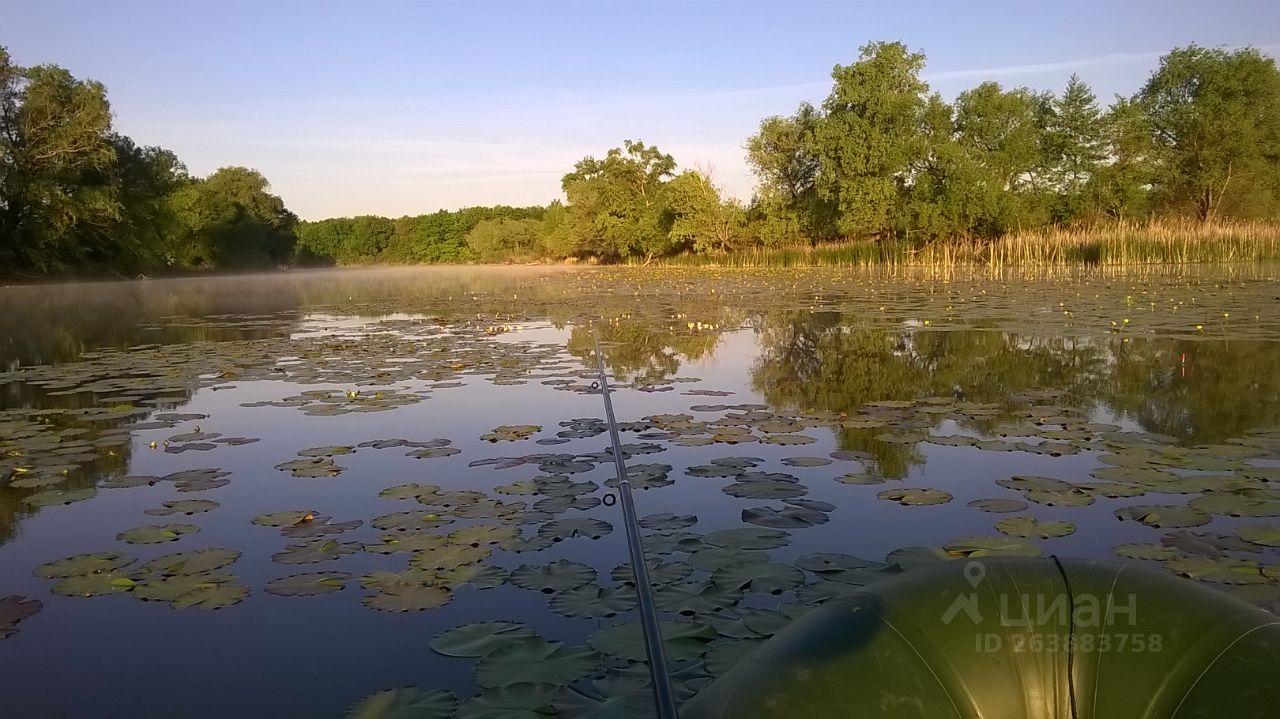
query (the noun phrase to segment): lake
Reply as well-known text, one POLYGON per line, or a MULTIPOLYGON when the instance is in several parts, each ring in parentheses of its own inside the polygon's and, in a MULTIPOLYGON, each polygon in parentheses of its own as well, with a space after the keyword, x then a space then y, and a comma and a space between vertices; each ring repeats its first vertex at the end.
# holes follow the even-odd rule
POLYGON ((685 699, 795 617, 840 592, 950 557, 1040 553, 1130 561, 1184 575, 1276 612, 1280 601, 1280 297, 1275 267, 1110 271, 738 271, 641 268, 441 268, 297 272, 252 276, 0 288, 0 660, 4 715, 16 717, 339 717, 374 692, 416 685, 424 716, 448 716, 456 694, 460 717, 489 717, 551 704, 564 716, 590 716, 603 707, 643 715, 649 701, 620 509, 603 503, 615 475, 600 393, 594 391, 593 327, 603 346, 660 610, 679 625, 671 642, 677 692, 685 699))

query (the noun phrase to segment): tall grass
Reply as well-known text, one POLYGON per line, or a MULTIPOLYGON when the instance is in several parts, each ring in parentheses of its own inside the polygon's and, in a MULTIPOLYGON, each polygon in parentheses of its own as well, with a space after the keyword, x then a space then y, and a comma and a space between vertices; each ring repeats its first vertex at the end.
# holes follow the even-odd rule
POLYGON ((1070 228, 1047 228, 1008 234, 993 240, 953 239, 919 243, 902 240, 882 241, 859 241, 815 246, 769 248, 755 247, 722 254, 688 254, 664 258, 658 263, 678 266, 767 267, 957 266, 964 265, 1039 267, 1081 264, 1126 266, 1152 264, 1235 263, 1280 261, 1280 224, 1264 222, 1205 222, 1175 220, 1159 220, 1148 222, 1115 222, 1070 228))

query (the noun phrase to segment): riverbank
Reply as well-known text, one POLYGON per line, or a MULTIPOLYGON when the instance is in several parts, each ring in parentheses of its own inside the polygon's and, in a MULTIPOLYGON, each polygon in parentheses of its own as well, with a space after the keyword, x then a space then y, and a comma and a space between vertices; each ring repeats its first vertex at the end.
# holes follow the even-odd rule
POLYGON ((1280 260, 1280 224, 1265 222, 1234 222, 1214 223, 1166 221, 1143 223, 1109 223, 1077 228, 1049 228, 1010 234, 991 240, 964 239, 917 242, 905 240, 876 241, 871 240, 797 247, 755 247, 715 254, 684 254, 655 260, 659 266, 766 267, 959 266, 968 265, 1023 267, 1079 265, 1127 265, 1274 262, 1280 260))

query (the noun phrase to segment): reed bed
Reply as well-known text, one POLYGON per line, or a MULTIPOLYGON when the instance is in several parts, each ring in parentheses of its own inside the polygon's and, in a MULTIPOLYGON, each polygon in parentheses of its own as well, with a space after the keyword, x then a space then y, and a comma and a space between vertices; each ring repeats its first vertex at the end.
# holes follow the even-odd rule
POLYGON ((657 261, 663 265, 725 267, 827 267, 916 266, 941 267, 969 265, 1035 267, 1078 265, 1132 266, 1136 265, 1217 263, 1222 264, 1280 261, 1280 224, 1268 222, 1212 222, 1160 220, 1148 222, 1116 222, 1067 228, 1051 228, 1011 233, 993 240, 960 238, 922 242, 902 240, 859 241, 796 247, 753 247, 727 253, 677 255, 657 261))

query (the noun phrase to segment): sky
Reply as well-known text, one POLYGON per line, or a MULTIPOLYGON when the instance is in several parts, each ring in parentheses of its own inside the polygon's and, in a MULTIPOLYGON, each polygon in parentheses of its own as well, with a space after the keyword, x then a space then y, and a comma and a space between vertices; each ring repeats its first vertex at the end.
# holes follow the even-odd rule
POLYGON ((199 176, 232 164, 261 170, 288 206, 305 219, 366 214, 397 216, 488 204, 533 205, 561 197, 560 179, 579 160, 636 138, 659 146, 685 168, 707 170, 729 195, 748 200, 754 184, 742 146, 764 117, 791 113, 802 100, 818 104, 829 93, 831 67, 856 61, 860 47, 875 40, 900 40, 928 57, 924 79, 947 99, 985 80, 1059 91, 1073 72, 1090 84, 1104 103, 1137 90, 1169 49, 1185 45, 1255 47, 1280 56, 1280 1, 1111 0, 1107 2, 845 0, 841 2, 596 0, 592 2, 369 0, 222 0, 204 3, 167 0, 0 0, 0 42, 20 65, 56 64, 106 85, 118 129, 142 144, 169 147, 199 176))

